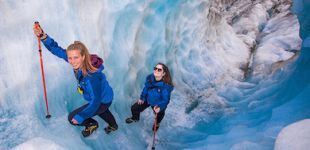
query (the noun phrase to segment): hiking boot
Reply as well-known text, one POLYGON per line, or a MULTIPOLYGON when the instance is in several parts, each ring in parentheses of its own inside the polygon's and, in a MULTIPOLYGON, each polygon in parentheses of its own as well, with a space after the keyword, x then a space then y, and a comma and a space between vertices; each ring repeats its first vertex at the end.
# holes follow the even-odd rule
POLYGON ((113 126, 108 125, 108 126, 104 128, 104 129, 106 133, 107 134, 108 134, 113 131, 115 131, 119 128, 118 127, 117 125, 113 127, 113 126))
POLYGON ((91 125, 87 127, 84 127, 86 128, 82 131, 82 135, 85 137, 87 137, 91 135, 98 127, 98 125, 96 124, 92 124, 94 125, 91 125))
MULTIPOLYGON (((156 125, 156 132, 159 128, 160 124, 158 122, 156 125)), ((152 127, 152 131, 154 131, 154 124, 152 127)))
POLYGON ((136 120, 131 117, 129 118, 127 118, 126 121, 127 124, 131 124, 130 123, 139 121, 140 120, 136 120))

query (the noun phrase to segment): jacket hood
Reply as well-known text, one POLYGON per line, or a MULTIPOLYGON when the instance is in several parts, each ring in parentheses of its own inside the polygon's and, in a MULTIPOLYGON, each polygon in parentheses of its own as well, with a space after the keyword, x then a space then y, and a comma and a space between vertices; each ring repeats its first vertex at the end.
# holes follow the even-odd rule
POLYGON ((90 58, 91 56, 91 62, 94 67, 99 68, 103 63, 104 62, 102 58, 101 58, 95 54, 91 54, 90 58))
POLYGON ((155 77, 153 74, 150 74, 148 78, 149 78, 148 81, 149 79, 149 83, 155 86, 164 87, 168 89, 170 91, 172 91, 174 87, 173 86, 166 83, 162 81, 156 82, 155 77))
POLYGON ((100 71, 104 70, 103 62, 104 62, 102 58, 101 58, 95 54, 91 54, 91 62, 94 67, 98 69, 97 72, 102 72, 100 71))

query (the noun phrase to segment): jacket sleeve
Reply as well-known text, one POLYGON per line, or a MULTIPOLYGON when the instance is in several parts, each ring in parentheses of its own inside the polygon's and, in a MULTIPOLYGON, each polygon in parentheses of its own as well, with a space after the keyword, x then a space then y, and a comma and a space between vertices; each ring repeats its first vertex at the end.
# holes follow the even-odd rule
POLYGON ((59 46, 58 46, 57 42, 52 39, 52 38, 47 35, 47 38, 44 40, 42 40, 43 43, 46 48, 53 54, 58 57, 63 59, 68 62, 67 53, 66 55, 66 50, 59 46))
POLYGON ((74 120, 75 118, 80 125, 85 119, 86 119, 94 116, 100 106, 101 102, 101 98, 100 100, 101 94, 101 87, 100 83, 102 83, 94 79, 95 76, 93 77, 90 78, 92 79, 86 80, 87 84, 87 89, 84 89, 89 93, 91 97, 91 99, 88 106, 81 111, 81 112, 74 116, 74 120))
POLYGON ((149 81, 148 77, 149 79, 149 75, 146 79, 144 88, 143 89, 140 96, 140 100, 146 101, 148 89, 149 86, 148 79, 149 81))
POLYGON ((140 96, 140 100, 146 101, 147 91, 147 87, 145 86, 142 91, 140 96))
POLYGON ((166 109, 168 104, 169 104, 172 90, 168 88, 165 88, 163 89, 161 95, 162 93, 162 99, 158 104, 158 105, 160 108, 160 110, 162 110, 166 109))

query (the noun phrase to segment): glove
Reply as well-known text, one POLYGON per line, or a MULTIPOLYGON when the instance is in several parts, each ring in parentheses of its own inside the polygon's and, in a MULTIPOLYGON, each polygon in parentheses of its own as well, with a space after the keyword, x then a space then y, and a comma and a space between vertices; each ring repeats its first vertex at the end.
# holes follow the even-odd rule
POLYGON ((41 27, 40 28, 39 22, 35 22, 33 29, 34 30, 34 34, 42 40, 46 39, 47 35, 46 35, 41 27))

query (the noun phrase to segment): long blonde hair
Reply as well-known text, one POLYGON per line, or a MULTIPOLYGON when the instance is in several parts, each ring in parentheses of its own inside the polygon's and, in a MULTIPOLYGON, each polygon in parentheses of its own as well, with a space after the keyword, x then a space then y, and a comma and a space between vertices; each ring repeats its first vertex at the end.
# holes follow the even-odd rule
POLYGON ((96 69, 91 63, 90 55, 88 50, 84 44, 82 42, 78 41, 74 41, 74 43, 69 45, 67 49, 67 51, 74 50, 79 50, 81 55, 83 56, 81 57, 85 56, 84 60, 81 66, 81 71, 82 69, 83 76, 87 76, 88 75, 88 71, 92 73, 97 71, 97 67, 96 69))

